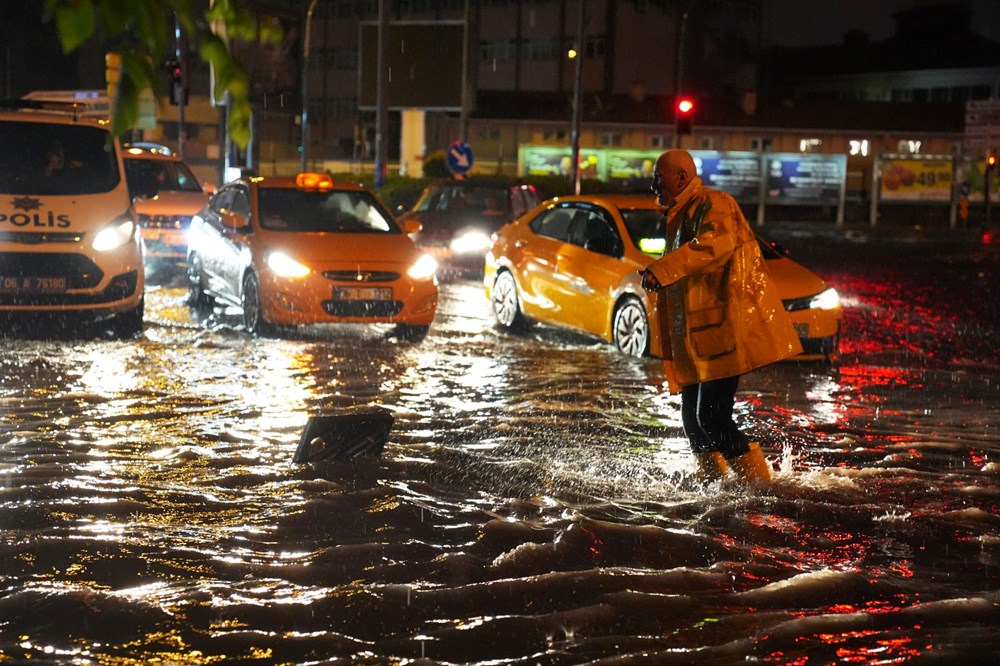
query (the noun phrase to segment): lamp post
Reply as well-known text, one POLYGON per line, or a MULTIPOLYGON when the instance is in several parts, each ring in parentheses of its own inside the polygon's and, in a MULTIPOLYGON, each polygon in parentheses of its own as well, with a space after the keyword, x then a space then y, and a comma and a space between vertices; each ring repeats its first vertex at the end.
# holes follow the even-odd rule
POLYGON ((577 31, 577 42, 575 50, 575 68, 573 106, 571 174, 574 194, 579 195, 581 188, 581 178, 579 165, 580 159, 580 142, 582 79, 583 48, 585 17, 585 0, 579 0, 579 11, 577 31))
POLYGON ((307 165, 309 145, 308 100, 309 63, 311 47, 311 24, 314 10, 318 0, 311 0, 306 14, 305 33, 303 43, 302 99, 302 109, 300 117, 301 137, 301 172, 307 171, 307 165))
MULTIPOLYGON (((696 0, 682 0, 682 6, 678 32, 676 56, 675 91, 674 106, 678 104, 680 97, 683 92, 684 58, 684 48, 687 22, 690 11, 696 0)), ((680 148, 680 134, 675 123, 674 148, 680 148)))

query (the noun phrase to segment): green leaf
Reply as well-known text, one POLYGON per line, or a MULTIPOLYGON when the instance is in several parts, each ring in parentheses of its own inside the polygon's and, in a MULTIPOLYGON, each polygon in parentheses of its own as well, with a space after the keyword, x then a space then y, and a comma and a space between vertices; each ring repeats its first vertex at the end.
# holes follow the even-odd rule
POLYGON ((91 38, 95 29, 95 16, 94 7, 91 0, 54 0, 49 3, 49 14, 54 16, 62 47, 64 53, 69 53, 75 50, 91 38))

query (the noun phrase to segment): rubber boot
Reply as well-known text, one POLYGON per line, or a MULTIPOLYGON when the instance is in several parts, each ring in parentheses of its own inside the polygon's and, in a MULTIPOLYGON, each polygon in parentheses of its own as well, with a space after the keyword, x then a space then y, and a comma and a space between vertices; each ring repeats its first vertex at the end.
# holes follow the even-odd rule
POLYGON ((697 479, 702 482, 712 482, 720 480, 726 477, 729 471, 729 467, 725 459, 721 453, 716 451, 708 452, 694 453, 698 468, 697 475, 697 479))
POLYGON ((749 451, 730 461, 731 467, 739 478, 745 482, 770 482, 772 478, 772 469, 758 442, 749 442, 749 451))

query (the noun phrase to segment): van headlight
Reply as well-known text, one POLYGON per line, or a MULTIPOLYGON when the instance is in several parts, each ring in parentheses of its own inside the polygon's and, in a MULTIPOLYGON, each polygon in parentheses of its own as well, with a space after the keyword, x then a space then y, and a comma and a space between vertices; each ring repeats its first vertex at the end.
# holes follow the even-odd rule
POLYGON ((310 271, 310 269, 282 252, 273 252, 268 254, 266 262, 269 268, 277 277, 286 278, 301 278, 306 276, 310 271))
POLYGON ((839 295, 834 288, 828 288, 812 298, 809 304, 810 309, 814 309, 829 310, 837 308, 840 304, 839 295))
POLYGON ((462 232, 452 240, 450 245, 451 249, 454 253, 459 255, 466 254, 477 254, 482 253, 491 247, 491 240, 489 235, 482 231, 478 230, 467 230, 462 232))
POLYGON ((104 252, 114 250, 126 244, 131 241, 136 230, 136 226, 134 222, 131 218, 120 218, 98 232, 94 238, 93 243, 94 249, 99 252, 104 252))
POLYGON ((415 280, 426 280, 434 277, 437 269, 437 262, 434 258, 427 254, 422 254, 412 266, 407 271, 408 276, 415 280))

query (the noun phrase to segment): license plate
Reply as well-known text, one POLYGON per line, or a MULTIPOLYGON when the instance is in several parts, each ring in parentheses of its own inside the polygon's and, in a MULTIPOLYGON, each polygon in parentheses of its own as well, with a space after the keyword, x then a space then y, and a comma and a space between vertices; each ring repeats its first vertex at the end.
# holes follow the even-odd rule
POLYGON ((0 276, 0 292, 10 293, 21 292, 50 293, 67 291, 67 279, 63 277, 25 276, 0 276))
POLYGON ((169 246, 187 246, 186 235, 184 232, 177 232, 165 231, 160 233, 159 241, 162 245, 169 246))
POLYGON ((389 287, 333 287, 333 298, 336 300, 392 300, 392 289, 389 287))

